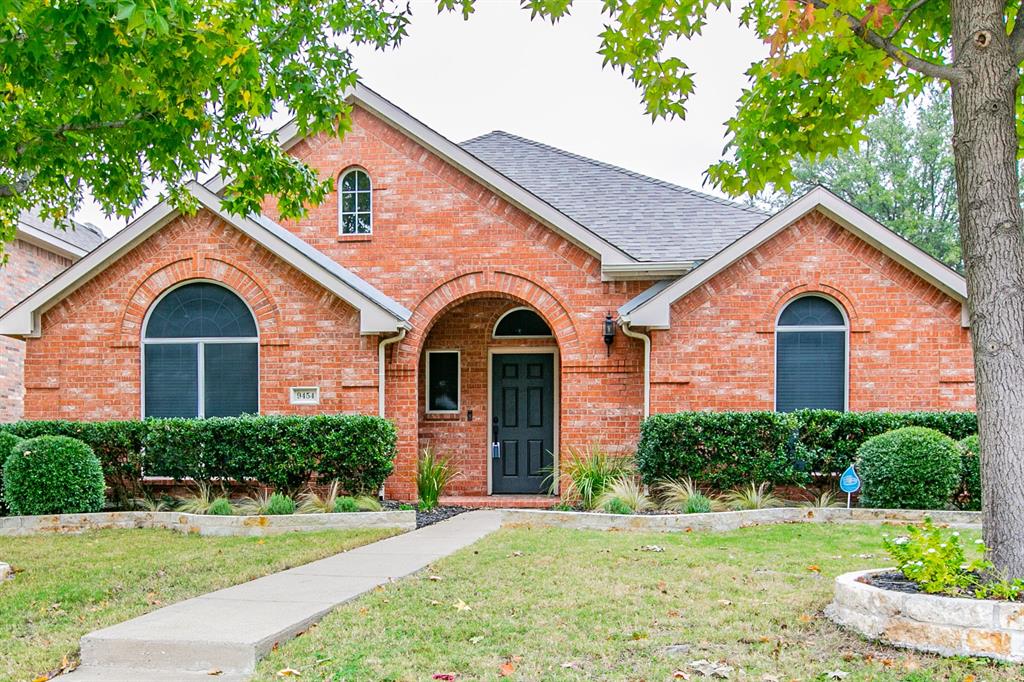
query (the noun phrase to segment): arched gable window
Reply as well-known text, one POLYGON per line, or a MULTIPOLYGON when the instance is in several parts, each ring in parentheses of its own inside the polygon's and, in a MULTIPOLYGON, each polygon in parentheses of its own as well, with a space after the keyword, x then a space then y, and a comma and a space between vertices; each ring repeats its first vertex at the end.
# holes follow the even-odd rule
POLYGON ((353 168, 343 173, 339 182, 339 230, 341 235, 367 235, 372 234, 372 190, 370 178, 364 170, 357 168, 353 168))
POLYGON ((538 313, 528 308, 520 307, 506 312, 496 323, 493 332, 493 337, 498 338, 512 337, 529 338, 544 338, 552 336, 551 329, 538 313))
POLYGON ((848 368, 847 355, 849 326, 845 314, 833 301, 821 296, 809 295, 794 299, 783 310, 779 316, 776 327, 776 410, 782 412, 808 408, 842 411, 846 410, 848 368))
POLYGON ((223 286, 208 282, 193 282, 166 291, 150 310, 144 323, 143 346, 143 417, 195 417, 230 416, 258 413, 258 331, 252 312, 241 298, 223 286))

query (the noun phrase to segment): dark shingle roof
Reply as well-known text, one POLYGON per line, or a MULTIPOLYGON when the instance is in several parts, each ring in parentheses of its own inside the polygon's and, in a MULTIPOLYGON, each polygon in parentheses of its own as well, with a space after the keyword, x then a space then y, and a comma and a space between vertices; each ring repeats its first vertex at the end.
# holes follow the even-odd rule
POLYGON ((578 155, 501 131, 495 131, 461 143, 461 147, 577 222, 640 261, 651 262, 682 262, 706 259, 764 221, 769 216, 755 209, 578 155))
POLYGON ((87 252, 91 251, 106 239, 98 228, 92 225, 72 221, 71 226, 63 227, 58 227, 51 221, 45 220, 34 214, 26 211, 19 216, 19 221, 27 226, 38 230, 55 239, 87 252))

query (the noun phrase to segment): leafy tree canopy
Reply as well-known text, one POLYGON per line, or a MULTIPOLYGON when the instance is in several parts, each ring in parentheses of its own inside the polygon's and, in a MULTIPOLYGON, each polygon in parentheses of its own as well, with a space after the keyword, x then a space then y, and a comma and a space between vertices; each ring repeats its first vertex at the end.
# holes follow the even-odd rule
POLYGON ((823 185, 953 268, 962 270, 959 237, 957 229, 958 213, 952 143, 952 124, 948 92, 931 86, 924 96, 908 107, 889 102, 864 125, 864 141, 853 149, 816 161, 798 157, 793 166, 794 179, 790 192, 779 192, 769 189, 757 195, 752 202, 756 206, 774 211, 818 185, 823 185))

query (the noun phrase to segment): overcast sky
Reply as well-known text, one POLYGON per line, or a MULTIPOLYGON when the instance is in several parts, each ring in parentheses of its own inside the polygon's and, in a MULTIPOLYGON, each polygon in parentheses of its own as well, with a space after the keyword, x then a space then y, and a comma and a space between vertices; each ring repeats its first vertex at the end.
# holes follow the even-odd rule
MULTIPOLYGON (((433 0, 412 0, 413 16, 408 36, 398 48, 384 53, 357 49, 355 63, 364 83, 456 143, 496 128, 689 187, 702 189, 703 171, 721 155, 725 141, 723 124, 732 114, 750 63, 766 54, 767 48, 749 31, 739 26, 735 14, 718 13, 699 39, 677 49, 697 75, 697 93, 690 99, 688 119, 653 122, 644 114, 638 90, 619 72, 603 68, 597 51, 603 23, 598 0, 575 0, 572 15, 555 25, 530 18, 516 0, 477 0, 477 12, 466 22, 457 14, 437 14, 433 0)), ((76 217, 100 226, 109 234, 124 226, 124 221, 106 219, 95 206, 87 206, 76 217)))

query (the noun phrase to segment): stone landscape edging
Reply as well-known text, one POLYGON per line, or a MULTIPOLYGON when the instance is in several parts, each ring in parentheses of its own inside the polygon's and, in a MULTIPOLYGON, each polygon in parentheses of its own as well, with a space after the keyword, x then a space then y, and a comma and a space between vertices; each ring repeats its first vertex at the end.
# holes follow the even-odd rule
POLYGON ((825 610, 826 615, 834 622, 870 638, 890 645, 949 656, 977 656, 1018 663, 1024 662, 1024 603, 951 597, 919 593, 907 593, 884 589, 868 584, 864 579, 872 575, 896 570, 891 568, 852 572, 837 576, 834 600, 825 610))
POLYGON ((879 523, 919 523, 929 516, 936 524, 956 526, 978 526, 981 522, 981 512, 865 509, 781 507, 768 509, 688 514, 648 514, 624 515, 594 512, 563 511, 525 509, 509 509, 503 511, 503 526, 553 527, 586 530, 646 531, 655 532, 725 531, 752 526, 783 523, 846 522, 879 523))
POLYGON ((92 513, 52 515, 0 517, 0 536, 22 536, 51 533, 77 533, 91 530, 141 528, 167 529, 204 536, 263 536, 291 532, 299 532, 377 528, 391 528, 407 531, 416 528, 416 515, 414 511, 396 511, 308 514, 236 516, 202 515, 174 512, 119 511, 92 513))

